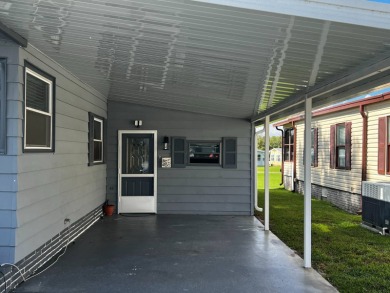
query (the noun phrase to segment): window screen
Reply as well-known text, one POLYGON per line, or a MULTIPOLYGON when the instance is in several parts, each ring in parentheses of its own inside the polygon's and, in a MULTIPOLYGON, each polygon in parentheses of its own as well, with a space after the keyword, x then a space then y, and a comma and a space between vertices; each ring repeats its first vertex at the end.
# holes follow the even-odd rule
POLYGON ((53 151, 54 121, 54 78, 49 76, 33 66, 26 65, 25 76, 25 106, 24 149, 26 151, 53 151))

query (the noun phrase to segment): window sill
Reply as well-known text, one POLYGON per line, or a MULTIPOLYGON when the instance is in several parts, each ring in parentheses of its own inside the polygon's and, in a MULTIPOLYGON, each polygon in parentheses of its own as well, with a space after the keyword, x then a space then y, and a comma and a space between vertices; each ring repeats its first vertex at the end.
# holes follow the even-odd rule
POLYGON ((27 148, 23 148, 23 153, 53 153, 55 152, 54 149, 43 149, 27 148))
POLYGON ((88 166, 102 165, 107 163, 105 162, 91 162, 93 163, 88 163, 88 166))

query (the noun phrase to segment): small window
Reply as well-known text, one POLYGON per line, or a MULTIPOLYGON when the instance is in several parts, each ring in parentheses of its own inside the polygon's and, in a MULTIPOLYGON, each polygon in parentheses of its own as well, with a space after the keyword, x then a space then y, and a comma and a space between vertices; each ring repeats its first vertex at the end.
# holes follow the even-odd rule
MULTIPOLYGON (((311 139, 310 156, 311 166, 316 167, 318 166, 318 128, 311 128, 311 139)), ((302 163, 305 164, 305 153, 303 150, 302 157, 302 163)))
POLYGON ((336 167, 339 168, 345 168, 346 166, 346 139, 345 124, 340 124, 336 126, 336 167))
POLYGON ((351 170, 351 140, 352 122, 345 122, 347 123, 342 123, 334 125, 331 125, 330 134, 330 169, 340 169, 351 170))
POLYGON ((95 117, 94 120, 94 159, 93 163, 102 163, 103 161, 103 120, 99 119, 95 117))
POLYGON ((105 143, 105 119, 89 112, 89 165, 93 165, 97 164, 104 163, 105 157, 104 159, 105 143))
POLYGON ((214 142, 190 141, 188 144, 188 149, 189 157, 188 161, 190 165, 194 164, 219 165, 221 164, 221 142, 214 142))
POLYGON ((284 161, 293 161, 294 159, 294 129, 290 128, 292 129, 287 129, 284 134, 284 161))
POLYGON ((54 78, 46 74, 30 65, 26 65, 25 74, 25 106, 24 129, 24 151, 54 151, 53 141, 54 127, 54 78))

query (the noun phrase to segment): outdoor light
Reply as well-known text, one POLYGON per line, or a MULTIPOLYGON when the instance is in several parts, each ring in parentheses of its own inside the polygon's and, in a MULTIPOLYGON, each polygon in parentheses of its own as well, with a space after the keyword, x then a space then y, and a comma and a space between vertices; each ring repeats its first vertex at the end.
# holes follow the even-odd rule
POLYGON ((169 144, 169 137, 165 136, 163 139, 163 150, 168 150, 169 144))
POLYGON ((141 125, 142 127, 142 120, 136 120, 135 119, 134 124, 138 129, 141 125))

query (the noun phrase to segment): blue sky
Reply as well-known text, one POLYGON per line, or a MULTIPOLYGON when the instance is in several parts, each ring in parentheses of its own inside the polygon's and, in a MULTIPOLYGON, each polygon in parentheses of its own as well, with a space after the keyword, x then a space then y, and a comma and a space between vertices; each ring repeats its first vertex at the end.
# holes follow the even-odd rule
POLYGON ((369 0, 367 1, 374 2, 386 3, 390 4, 390 0, 369 0))

